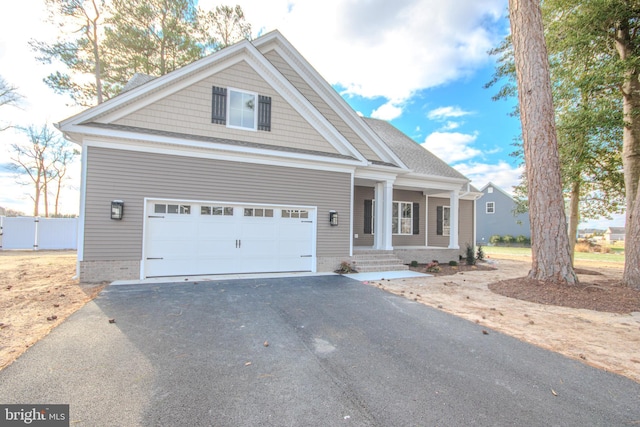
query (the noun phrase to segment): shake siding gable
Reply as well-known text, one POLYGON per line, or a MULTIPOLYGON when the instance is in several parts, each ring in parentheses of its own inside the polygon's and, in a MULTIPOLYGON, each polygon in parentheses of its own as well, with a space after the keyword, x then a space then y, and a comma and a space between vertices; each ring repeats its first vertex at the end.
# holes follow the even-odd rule
POLYGON ((256 143, 337 154, 337 150, 322 136, 260 76, 244 61, 231 67, 133 113, 114 122, 114 124, 139 127, 148 129, 244 141, 256 143), (212 123, 212 87, 230 87, 271 97, 271 124, 269 132, 241 130, 228 128, 223 124, 212 123))
POLYGON ((266 53, 265 56, 289 81, 294 86, 310 101, 317 110, 321 112, 326 119, 368 160, 382 161, 371 149, 345 122, 305 81, 274 49, 266 53))
POLYGON ((350 215, 350 174, 342 173, 233 162, 93 147, 87 147, 87 155, 86 198, 84 256, 84 261, 117 260, 140 261, 142 254, 142 237, 144 221, 144 198, 163 198, 167 199, 317 206, 317 256, 349 256, 349 232, 345 232, 348 222, 343 222, 337 227, 331 227, 325 218, 330 210, 336 210, 347 219, 350 215), (110 220, 110 200, 122 199, 125 203, 124 219, 120 221, 110 220))

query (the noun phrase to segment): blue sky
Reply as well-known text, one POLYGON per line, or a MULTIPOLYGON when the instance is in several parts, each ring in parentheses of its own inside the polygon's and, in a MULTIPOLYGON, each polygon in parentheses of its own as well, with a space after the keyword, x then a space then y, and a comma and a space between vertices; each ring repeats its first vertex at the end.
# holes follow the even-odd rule
MULTIPOLYGON (((519 135, 519 121, 508 115, 516 100, 495 102, 490 99, 497 89, 483 89, 493 72, 493 59, 486 53, 510 31, 506 15, 507 0, 457 0, 451 3, 435 0, 271 0, 236 0, 242 7, 255 35, 278 29, 319 72, 338 90, 354 109, 365 116, 388 120, 402 131, 469 177, 478 189, 491 180, 508 192, 517 184, 521 173, 518 160, 511 157, 513 139, 519 135)), ((27 44, 29 38, 53 40, 57 29, 42 22, 47 17, 42 0, 22 0, 5 4, 0 19, 0 75, 18 87, 25 98, 21 109, 2 108, 0 121, 21 125, 55 123, 79 111, 78 107, 67 107, 69 100, 53 93, 40 81, 52 68, 36 63, 27 44)), ((0 170, 0 205, 29 212, 29 201, 24 187, 18 186, 10 173, 0 170)), ((64 197, 63 211, 76 214, 78 207, 79 169, 77 164, 64 197)), ((0 165, 8 160, 7 145, 18 140, 23 137, 9 130, 0 134, 0 165)), ((624 225, 620 218, 613 223, 591 221, 588 226, 624 225)), ((221 3, 211 0, 199 0, 200 7, 207 9, 221 3)))

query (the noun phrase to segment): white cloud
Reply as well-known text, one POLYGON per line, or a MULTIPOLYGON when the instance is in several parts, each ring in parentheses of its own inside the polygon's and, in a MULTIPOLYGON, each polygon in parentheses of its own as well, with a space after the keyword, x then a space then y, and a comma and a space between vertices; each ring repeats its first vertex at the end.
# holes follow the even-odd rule
POLYGON ((398 105, 391 101, 384 104, 372 112, 371 117, 379 119, 384 120, 390 121, 401 116, 402 112, 402 106, 398 105))
MULTIPOLYGON (((459 0, 455 2, 445 2, 434 0, 400 0, 393 2, 386 0, 326 0, 322 2, 303 0, 242 0, 241 4, 248 20, 255 30, 269 31, 277 28, 331 84, 339 84, 350 93, 370 98, 381 96, 389 100, 404 101, 418 90, 436 86, 470 74, 476 69, 489 61, 487 51, 501 39, 506 29, 495 24, 504 15, 506 0, 459 0)), ((199 1, 202 6, 213 4, 212 0, 199 1)))
POLYGON ((473 185, 479 189, 491 182, 496 185, 509 194, 513 194, 513 187, 520 183, 520 178, 523 172, 523 167, 515 167, 504 161, 500 161, 496 164, 492 164, 472 162, 466 163, 459 163, 455 165, 456 169, 461 173, 471 179, 473 185))
POLYGON ((441 127, 438 131, 443 132, 454 130, 460 127, 460 126, 465 123, 454 122, 452 121, 447 121, 446 124, 441 127))
POLYGON ((450 118, 456 118, 461 117, 472 114, 471 112, 465 111, 459 107, 455 106, 448 106, 446 107, 440 107, 430 111, 426 116, 431 120, 436 120, 441 121, 450 118))
POLYGON ((432 132, 421 145, 439 157, 446 162, 450 164, 473 158, 482 154, 481 151, 471 147, 477 138, 479 133, 469 134, 454 132, 432 132))

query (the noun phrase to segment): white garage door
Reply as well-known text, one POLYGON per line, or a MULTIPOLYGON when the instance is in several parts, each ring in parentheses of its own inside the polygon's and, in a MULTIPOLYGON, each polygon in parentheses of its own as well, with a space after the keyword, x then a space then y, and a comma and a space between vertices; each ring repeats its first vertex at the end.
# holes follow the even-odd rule
POLYGON ((152 201, 147 204, 145 239, 145 277, 241 273, 313 271, 314 251, 315 209, 295 207, 264 207, 235 204, 229 205, 210 203, 201 203, 152 201))

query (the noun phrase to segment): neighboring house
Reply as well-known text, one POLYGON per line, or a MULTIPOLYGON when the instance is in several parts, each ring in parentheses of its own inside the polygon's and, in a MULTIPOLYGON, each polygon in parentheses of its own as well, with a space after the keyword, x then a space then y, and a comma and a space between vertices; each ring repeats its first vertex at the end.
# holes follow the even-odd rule
POLYGON ((364 250, 383 253, 391 252, 404 261, 456 260, 475 239, 475 199, 480 196, 469 184, 469 180, 386 122, 361 118, 277 30, 251 42, 245 40, 164 76, 151 80, 138 77, 140 85, 130 84, 121 95, 57 124, 67 137, 82 146, 82 176, 78 256, 80 278, 85 281, 210 274, 297 271, 332 271, 364 250))
POLYGON ((516 204, 515 200, 507 193, 499 187, 490 182, 480 190, 483 194, 477 203, 477 244, 485 245, 489 243, 491 236, 496 235, 504 236, 509 235, 516 237, 521 235, 530 238, 530 225, 528 213, 514 215, 516 204))
POLYGON ((611 243, 618 241, 625 241, 625 227, 608 227, 604 234, 604 240, 611 243))

